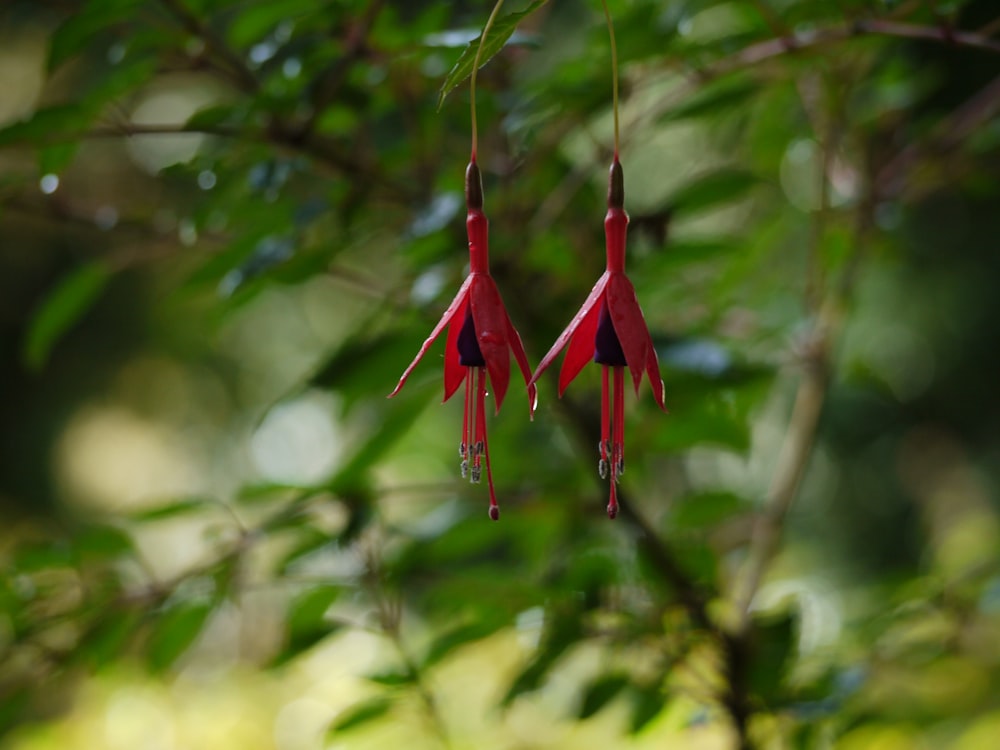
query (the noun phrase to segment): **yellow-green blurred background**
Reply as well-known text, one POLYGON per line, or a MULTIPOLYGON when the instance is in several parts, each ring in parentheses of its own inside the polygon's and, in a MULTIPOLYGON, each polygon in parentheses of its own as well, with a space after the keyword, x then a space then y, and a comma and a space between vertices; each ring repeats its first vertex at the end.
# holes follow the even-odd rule
MULTIPOLYGON (((532 422, 516 367, 502 412, 488 421, 501 521, 488 521, 486 488, 459 479, 460 396, 440 406, 444 341, 432 348, 397 399, 385 399, 467 273, 462 188, 470 144, 468 70, 490 3, 425 0, 5 0, 0 18, 0 749, 162 750, 420 748, 842 748, 846 750, 991 750, 1000 744, 1000 154, 1000 10, 992 0, 610 0, 620 65, 622 160, 630 222, 628 268, 659 356, 670 414, 659 413, 647 388, 626 395, 628 471, 622 479, 622 517, 606 519, 607 485, 597 474, 600 374, 591 366, 557 399, 556 367, 540 381, 540 407, 532 422)), ((599 1, 506 3, 478 80, 480 148, 494 277, 535 366, 602 273, 606 177, 613 150, 611 49, 599 1)))

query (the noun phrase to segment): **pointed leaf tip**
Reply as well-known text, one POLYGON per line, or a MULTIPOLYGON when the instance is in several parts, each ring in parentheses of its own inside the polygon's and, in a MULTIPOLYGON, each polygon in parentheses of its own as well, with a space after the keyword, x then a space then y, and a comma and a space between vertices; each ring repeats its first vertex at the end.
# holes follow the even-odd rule
MULTIPOLYGON (((482 45, 479 67, 484 67, 502 48, 515 31, 518 24, 541 7, 548 0, 535 0, 522 11, 512 13, 496 21, 482 45)), ((471 75, 480 42, 480 35, 470 42, 446 77, 438 96, 437 110, 440 110, 448 94, 471 75)))

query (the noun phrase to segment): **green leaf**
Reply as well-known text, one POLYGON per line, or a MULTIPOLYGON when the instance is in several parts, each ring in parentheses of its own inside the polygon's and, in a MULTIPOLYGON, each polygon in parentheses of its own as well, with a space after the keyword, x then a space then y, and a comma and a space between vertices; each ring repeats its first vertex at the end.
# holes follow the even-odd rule
POLYGON ((686 100, 678 106, 670 110, 662 117, 662 121, 666 122, 717 114, 722 110, 741 105, 760 90, 759 84, 751 81, 726 81, 700 91, 686 100))
POLYGON ((150 668, 155 672, 160 672, 170 667, 189 647, 201 631, 213 609, 213 602, 203 601, 183 602, 168 610, 155 624, 147 645, 147 658, 150 668))
MULTIPOLYGON (((545 4, 546 0, 534 0, 525 10, 513 13, 495 21, 488 36, 483 43, 479 64, 481 69, 489 60, 499 52, 516 29, 517 25, 528 16, 545 4)), ((471 74, 482 35, 468 45, 454 66, 448 74, 440 90, 437 106, 439 110, 448 94, 471 74)))
POLYGON ((394 670, 367 676, 366 679, 377 684, 389 687, 398 687, 404 685, 412 684, 415 680, 415 675, 408 671, 396 671, 394 670))
POLYGON ((784 702, 784 679, 789 670, 788 665, 794 653, 796 632, 793 613, 785 612, 778 616, 755 621, 752 638, 751 649, 752 658, 748 671, 748 682, 754 694, 770 707, 784 702))
POLYGON ((225 104, 207 107, 196 111, 186 122, 184 126, 185 130, 196 132, 201 131, 212 131, 220 126, 233 121, 238 109, 232 105, 225 104))
POLYGON ((29 368, 36 371, 42 368, 47 361, 52 348, 56 343, 86 312, 96 301, 112 276, 111 269, 102 261, 94 261, 77 269, 62 279, 50 293, 32 319, 23 348, 23 360, 29 368))
POLYGON ((725 492, 701 492, 684 496, 678 500, 670 515, 673 527, 684 529, 700 529, 713 526, 736 515, 750 510, 753 506, 748 500, 733 493, 725 492))
POLYGON ((96 625, 85 637, 77 648, 78 657, 93 669, 99 669, 113 663, 130 642, 141 622, 141 615, 136 612, 116 612, 109 616, 102 615, 96 625))
POLYGON ((43 175, 60 173, 67 167, 74 157, 80 146, 80 142, 64 142, 42 147, 39 151, 39 173, 43 175))
POLYGON ((487 637, 497 631, 499 623, 484 621, 477 621, 460 625, 440 636, 432 643, 425 656, 423 662, 425 668, 435 664, 455 649, 467 643, 487 637))
POLYGON ((332 585, 322 585, 310 589, 296 597, 289 607, 286 622, 288 634, 286 646, 274 660, 273 665, 283 664, 311 647, 338 629, 339 625, 329 622, 325 616, 328 609, 340 594, 340 588, 332 585))
POLYGON ((597 713, 619 694, 629 683, 628 677, 620 675, 604 675, 590 683, 584 692, 578 716, 580 720, 589 718, 597 713))
MULTIPOLYGON (((290 574, 301 561, 321 549, 333 543, 330 535, 309 525, 295 524, 300 531, 300 536, 295 546, 283 556, 278 566, 278 570, 284 575, 290 574)), ((267 531, 272 531, 281 527, 268 525, 267 531)), ((305 518, 300 514, 295 514, 295 518, 305 518)))
POLYGON ((551 668, 563 653, 583 636, 580 613, 574 609, 554 616, 554 620, 548 628, 534 657, 514 680, 501 702, 502 707, 509 706, 519 695, 537 689, 551 668))
POLYGON ((674 212, 691 213, 705 210, 721 204, 732 202, 742 197, 760 182, 759 178, 750 172, 744 170, 727 168, 710 173, 701 177, 681 188, 670 198, 669 205, 674 212))
POLYGON ((398 399, 393 403, 384 407, 379 427, 363 444, 331 481, 330 487, 336 494, 350 494, 352 490, 364 484, 365 478, 372 466, 407 432, 423 411, 427 404, 426 398, 412 398, 398 399))
POLYGON ((342 712, 327 731, 327 738, 337 733, 343 732, 382 717, 389 711, 392 705, 391 700, 385 697, 377 697, 356 705, 342 712))
POLYGON ((198 498, 193 498, 172 502, 164 505, 137 511, 128 515, 131 520, 142 522, 156 521, 194 513, 205 509, 209 501, 198 498))
POLYGON ((115 558, 134 553, 134 548, 131 537, 121 529, 105 525, 90 527, 77 535, 74 546, 77 554, 82 558, 94 558, 104 560, 115 558))
POLYGON ((120 21, 134 16, 142 0, 93 0, 83 5, 82 9, 69 15, 66 21, 56 29, 51 38, 48 65, 48 70, 52 71, 69 58, 85 50, 98 34, 120 21))
POLYGON ((61 104, 38 109, 28 118, 15 122, 0 129, 0 146, 21 143, 48 145, 61 140, 72 140, 88 127, 93 115, 89 109, 78 104, 61 104))
POLYGON ((636 734, 658 715, 664 706, 665 700, 662 691, 657 686, 631 689, 632 707, 629 730, 630 734, 636 734))
POLYGON ((231 47, 238 49, 245 49, 272 32, 282 23, 293 21, 300 17, 316 10, 319 5, 313 0, 266 0, 243 5, 238 14, 234 14, 234 18, 225 35, 231 47))

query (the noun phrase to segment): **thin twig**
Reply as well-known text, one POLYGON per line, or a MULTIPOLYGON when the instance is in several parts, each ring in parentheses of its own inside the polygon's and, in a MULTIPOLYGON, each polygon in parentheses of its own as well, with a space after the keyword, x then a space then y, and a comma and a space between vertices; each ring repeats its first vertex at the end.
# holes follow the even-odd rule
POLYGON ((963 143, 968 136, 1000 111, 1000 75, 938 123, 929 139, 912 143, 904 149, 878 173, 877 180, 879 193, 884 196, 895 196, 910 188, 908 177, 918 162, 928 154, 945 154, 963 143))
POLYGON ((160 0, 162 5, 184 29, 204 43, 207 52, 213 53, 225 64, 217 67, 231 78, 240 89, 249 94, 256 94, 260 87, 259 82, 244 60, 236 53, 186 6, 183 0, 160 0))

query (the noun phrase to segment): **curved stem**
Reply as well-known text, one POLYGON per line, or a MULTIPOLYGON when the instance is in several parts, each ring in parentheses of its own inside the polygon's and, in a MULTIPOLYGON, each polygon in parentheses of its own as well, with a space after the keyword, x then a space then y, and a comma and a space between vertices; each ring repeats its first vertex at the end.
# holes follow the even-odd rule
POLYGON ((484 44, 496 17, 503 3, 503 0, 497 0, 481 35, 471 74, 470 91, 470 101, 472 136, 471 161, 475 162, 478 149, 478 135, 476 111, 476 89, 477 75, 484 44))
POLYGON ((613 107, 614 129, 614 157, 617 161, 619 154, 619 110, 618 101, 619 97, 618 66, 617 49, 612 18, 607 4, 607 0, 601 0, 608 28, 611 49, 613 82, 613 107))

